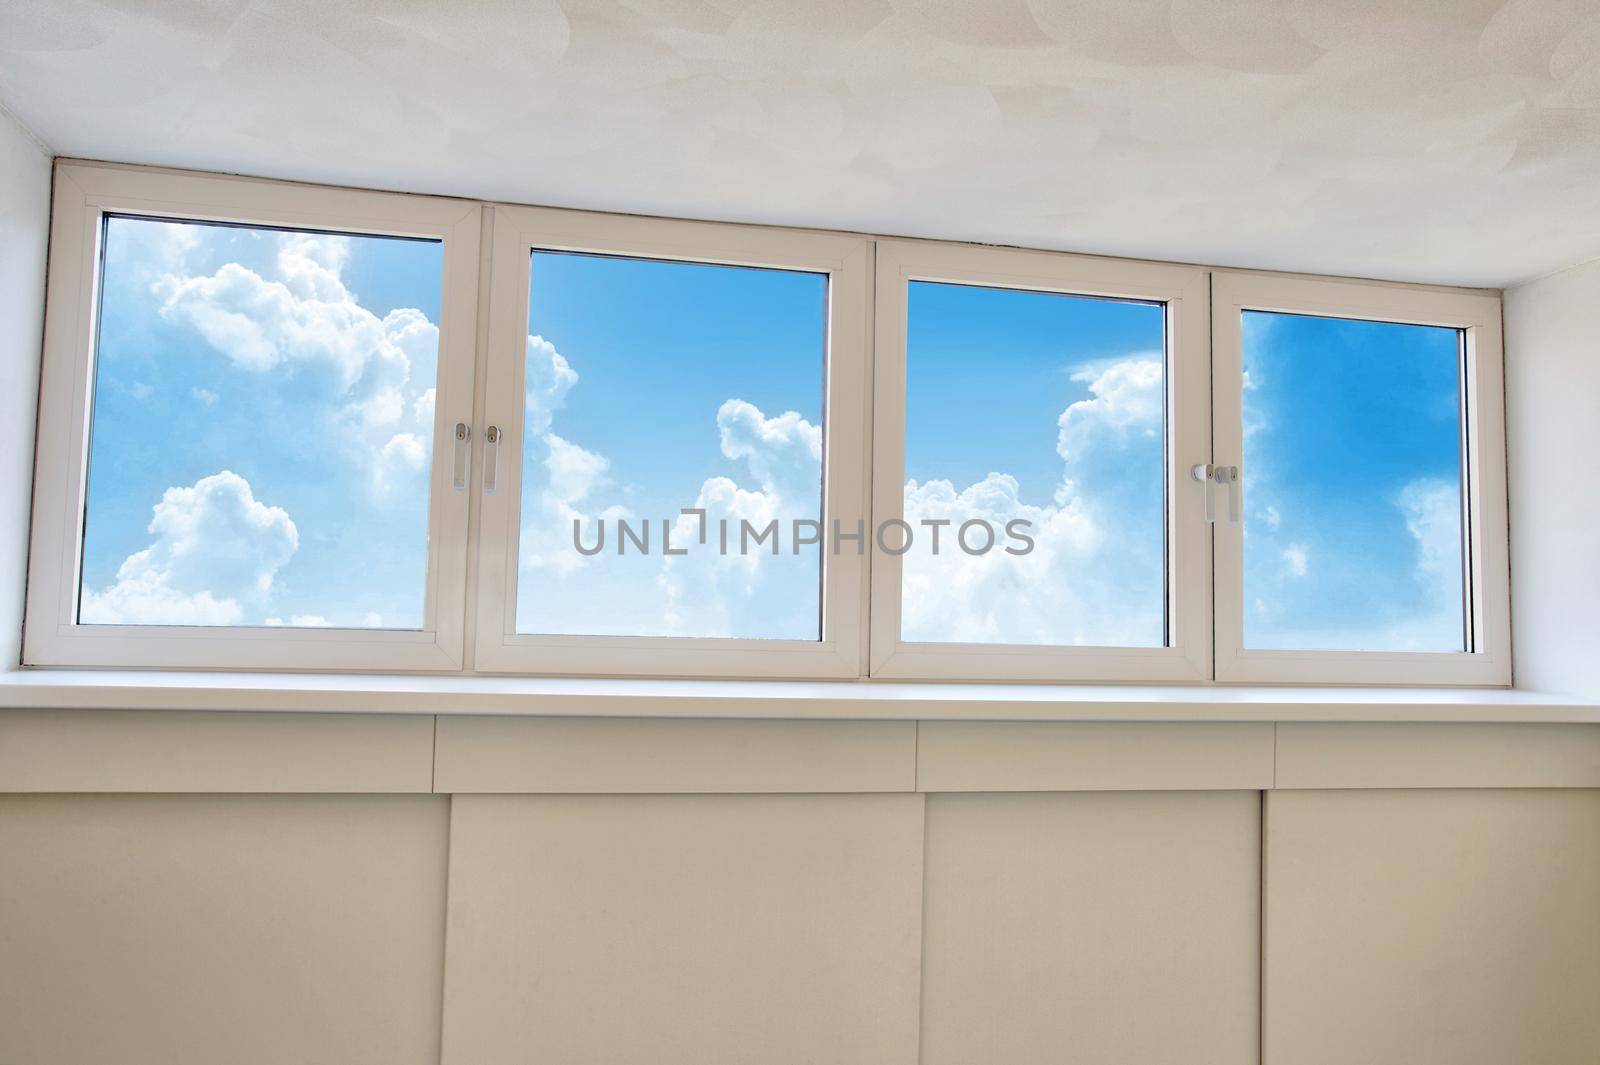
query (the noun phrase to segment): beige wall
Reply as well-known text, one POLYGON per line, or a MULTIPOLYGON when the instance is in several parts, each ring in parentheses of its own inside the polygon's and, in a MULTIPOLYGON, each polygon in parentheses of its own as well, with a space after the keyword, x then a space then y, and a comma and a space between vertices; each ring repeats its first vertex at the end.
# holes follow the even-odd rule
POLYGON ((1600 1049, 1600 725, 1178 725, 661 721, 148 712, 0 712, 0 1062, 34 1065, 269 1063, 884 1063, 890 1065, 1267 1062, 1271 1065, 1594 1065, 1600 1049))

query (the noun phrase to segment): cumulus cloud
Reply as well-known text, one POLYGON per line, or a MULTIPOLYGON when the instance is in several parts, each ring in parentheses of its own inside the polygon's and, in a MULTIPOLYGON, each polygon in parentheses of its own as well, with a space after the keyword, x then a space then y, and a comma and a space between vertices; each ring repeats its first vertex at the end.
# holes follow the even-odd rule
POLYGON ((344 431, 339 435, 356 459, 371 465, 372 485, 380 491, 394 489, 398 474, 426 469, 433 435, 433 368, 437 362, 439 328, 416 308, 397 308, 380 318, 361 304, 342 279, 351 252, 350 237, 322 234, 286 233, 279 235, 272 279, 237 262, 226 262, 212 273, 191 277, 169 272, 153 285, 163 319, 193 330, 236 368, 256 375, 280 375, 291 381, 307 374, 319 386, 310 397, 328 408, 325 416, 344 431))
POLYGON ((817 518, 820 501, 821 430, 793 411, 770 417, 753 405, 735 397, 720 406, 714 423, 722 455, 742 468, 745 477, 714 476, 703 480, 689 506, 704 510, 710 549, 669 557, 662 553, 663 520, 670 523, 673 547, 699 546, 701 520, 675 513, 635 515, 611 477, 611 459, 561 435, 551 428, 580 375, 551 342, 535 335, 527 339, 526 403, 529 438, 525 457, 520 560, 523 584, 518 623, 530 631, 712 636, 775 632, 807 639, 816 633, 817 553, 796 558, 788 548, 792 517, 817 518), (781 556, 736 554, 742 520, 761 530, 778 519, 785 545, 781 556), (637 535, 648 524, 652 554, 617 555, 617 521, 626 520, 637 535), (574 549, 571 531, 576 520, 588 547, 594 544, 603 520, 608 542, 602 556, 587 556, 574 549), (722 557, 715 550, 719 522, 728 521, 734 554, 722 557))
POLYGON ((1057 451, 1065 464, 1068 496, 1073 477, 1098 473, 1094 460, 1115 456, 1142 442, 1159 442, 1162 433, 1163 363, 1159 357, 1135 356, 1076 371, 1070 379, 1087 387, 1090 397, 1070 404, 1059 417, 1057 451))
MULTIPOLYGON (((1076 375, 1088 394, 1062 411, 1056 430, 1061 475, 1050 501, 1024 501, 1017 478, 999 471, 962 488, 943 480, 906 484, 905 517, 923 533, 905 559, 904 628, 908 639, 1084 644, 1159 644, 1163 630, 1161 471, 1162 369, 1160 357, 1139 355, 1105 362, 1076 375), (1002 540, 982 557, 961 553, 955 541, 961 523, 974 518, 989 520, 1002 540), (1025 557, 1004 552, 1006 523, 1026 518, 1036 547, 1025 557), (933 555, 923 522, 944 522, 940 554, 933 555)), ((710 548, 675 557, 661 557, 658 526, 655 556, 619 558, 614 552, 615 524, 602 565, 573 551, 569 535, 575 517, 590 531, 598 517, 632 517, 613 497, 609 459, 545 429, 540 479, 530 474, 524 503, 523 578, 528 582, 521 623, 534 631, 586 631, 708 636, 761 634, 816 638, 819 550, 793 551, 793 521, 820 517, 822 430, 794 411, 768 414, 747 401, 732 397, 718 409, 715 424, 721 451, 742 473, 704 478, 691 505, 702 511, 710 548), (783 542, 777 557, 764 547, 742 556, 737 545, 744 522, 760 531, 776 520, 783 542), (723 522, 731 534, 729 555, 714 549, 723 522), (610 604, 604 617, 586 613, 596 599, 610 604)), ((529 417, 555 420, 579 375, 547 340, 529 338, 529 417)), ((703 520, 687 514, 671 522, 675 546, 698 546, 703 520)))
POLYGON ((525 395, 525 433, 532 437, 550 430, 555 413, 564 406, 566 395, 578 381, 578 375, 552 343, 537 335, 528 335, 526 346, 525 395))
POLYGON ((626 506, 599 504, 592 501, 599 488, 608 484, 609 460, 548 431, 539 439, 546 453, 538 469, 529 469, 525 475, 521 560, 524 569, 566 574, 589 566, 593 558, 574 549, 571 533, 575 522, 592 541, 601 520, 612 526, 619 519, 632 517, 626 506))
POLYGON ((798 501, 808 494, 816 495, 820 481, 822 446, 821 427, 812 425, 793 410, 768 419, 756 406, 741 399, 729 399, 718 409, 717 420, 722 452, 729 459, 744 462, 765 493, 798 501))
POLYGON ((1308 570, 1308 551, 1304 544, 1292 543, 1283 549, 1282 554, 1283 562, 1289 575, 1295 577, 1306 577, 1308 570))
POLYGON ((247 480, 226 469, 188 486, 168 488, 155 507, 147 530, 153 538, 149 546, 127 557, 118 570, 115 583, 103 589, 85 589, 80 609, 81 621, 90 624, 226 625, 248 623, 271 594, 275 577, 299 548, 299 532, 286 510, 257 501, 247 480))
MULTIPOLYGON (((820 520, 822 430, 791 410, 768 418, 759 408, 741 399, 729 399, 719 408, 716 420, 723 456, 741 464, 757 487, 750 488, 725 475, 704 479, 692 507, 703 511, 708 537, 719 540, 724 522, 729 531, 730 552, 695 552, 688 556, 664 559, 658 583, 665 594, 665 626, 671 634, 729 636, 756 633, 803 639, 816 638, 818 631, 818 547, 806 546, 796 555, 793 546, 795 522, 820 520), (752 539, 777 522, 778 555, 752 539), (752 530, 748 553, 741 553, 747 524, 752 530)), ((702 518, 686 514, 677 520, 673 538, 678 545, 697 541, 702 518)))
POLYGON ((414 432, 395 433, 382 447, 375 458, 373 476, 375 485, 382 491, 392 491, 398 483, 403 482, 410 476, 426 469, 431 450, 424 438, 414 432))
POLYGON ((612 521, 630 516, 626 507, 592 503, 597 490, 608 484, 609 460, 551 431, 553 419, 580 378, 553 344, 538 335, 529 335, 526 344, 525 393, 525 432, 528 442, 525 453, 520 560, 522 569, 564 575, 589 566, 592 558, 575 550, 571 539, 574 521, 591 536, 598 520, 612 521))
POLYGON ((156 288, 163 301, 160 313, 168 320, 190 326, 239 368, 261 373, 296 363, 327 363, 335 367, 343 387, 350 388, 364 376, 369 360, 394 359, 399 355, 385 334, 382 321, 354 301, 339 279, 338 271, 348 254, 348 238, 284 233, 277 256, 277 267, 282 280, 269 280, 237 262, 226 263, 211 275, 184 277, 168 274, 156 288))
POLYGON ((1057 450, 1062 472, 1050 503, 1026 502, 1015 476, 997 471, 961 489, 948 480, 909 481, 905 487, 904 517, 914 528, 912 547, 902 559, 902 634, 910 641, 1136 646, 1160 645, 1164 622, 1161 489, 1162 363, 1158 356, 1135 355, 1080 369, 1071 379, 1085 386, 1089 396, 1066 406, 1058 420, 1057 450), (966 554, 954 540, 962 522, 986 520, 1001 537, 995 548, 981 555, 966 554), (1016 519, 1028 520, 1036 546, 1026 554, 1007 553, 1006 523, 1016 519), (941 532, 938 555, 933 550, 935 527, 941 532))

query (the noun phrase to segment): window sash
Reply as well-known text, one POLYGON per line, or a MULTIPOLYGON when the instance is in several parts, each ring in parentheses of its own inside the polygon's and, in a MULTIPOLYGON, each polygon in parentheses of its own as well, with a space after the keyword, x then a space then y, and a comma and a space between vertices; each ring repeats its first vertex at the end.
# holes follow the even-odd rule
POLYGON ((808 271, 829 275, 823 434, 823 522, 851 529, 866 514, 866 427, 868 241, 858 237, 496 205, 494 211, 488 358, 481 424, 501 430, 496 492, 478 494, 480 512, 477 562, 475 668, 488 672, 697 677, 851 678, 860 676, 865 559, 852 552, 823 552, 822 640, 805 640, 525 634, 516 631, 525 369, 532 253, 535 249, 808 271))
POLYGON ((910 642, 901 638, 902 567, 900 558, 883 552, 874 553, 871 579, 871 675, 876 678, 912 680, 988 680, 1193 682, 1209 679, 1211 659, 1208 547, 1200 487, 1178 476, 1191 463, 1208 461, 1210 432, 1207 387, 1207 286, 1205 269, 1018 250, 880 240, 877 247, 873 527, 904 518, 907 289, 914 280, 1159 302, 1166 306, 1166 419, 1165 459, 1168 647, 1144 648, 910 642))
POLYGON ((74 163, 57 165, 54 195, 24 655, 26 664, 51 666, 371 670, 460 669, 464 651, 464 574, 467 551, 467 496, 448 490, 451 452, 444 428, 471 416, 481 210, 477 203, 131 168, 74 163), (420 630, 391 630, 76 624, 94 368, 103 217, 110 214, 433 239, 444 245, 433 460, 431 467, 424 623, 420 630))
POLYGON ((1242 311, 1254 310, 1457 328, 1464 331, 1466 417, 1463 450, 1467 512, 1467 599, 1472 649, 1466 652, 1419 652, 1256 649, 1244 646, 1243 523, 1217 522, 1215 539, 1216 635, 1216 682, 1429 685, 1508 685, 1511 681, 1501 314, 1498 295, 1389 284, 1217 271, 1212 274, 1213 376, 1217 463, 1237 463, 1243 451, 1242 311))

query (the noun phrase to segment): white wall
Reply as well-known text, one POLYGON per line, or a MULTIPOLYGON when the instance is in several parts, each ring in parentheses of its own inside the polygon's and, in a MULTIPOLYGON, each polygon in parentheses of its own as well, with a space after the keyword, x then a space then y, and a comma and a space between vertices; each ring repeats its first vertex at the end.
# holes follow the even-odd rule
POLYGON ((49 216, 50 157, 40 144, 4 110, 0 110, 0 670, 15 668, 20 659, 20 641, 44 293, 44 274, 49 216))
POLYGON ((1505 296, 1509 471, 1515 677, 1517 686, 1600 697, 1600 477, 1600 261, 1595 261, 1513 288, 1505 296))

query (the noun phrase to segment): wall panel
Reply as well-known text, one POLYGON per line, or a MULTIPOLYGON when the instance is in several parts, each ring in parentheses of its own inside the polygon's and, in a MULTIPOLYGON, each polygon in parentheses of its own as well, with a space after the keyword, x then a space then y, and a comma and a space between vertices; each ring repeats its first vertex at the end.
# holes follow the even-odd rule
POLYGON ((1145 1065, 1239 1065, 1256 1060, 1258 1040, 1259 794, 1252 792, 932 796, 927 815, 925 968, 922 1065, 1100 1065, 1116 1061, 1145 1065))
POLYGON ((274 1065, 329 1062, 344 1065, 430 1065, 438 1060, 448 800, 427 797, 193 796, 9 796, 0 798, 0 1061, 22 1065, 274 1065))
POLYGON ((430 791, 433 771, 433 718, 426 716, 391 715, 101 710, 0 710, 0 792, 385 793, 425 793, 430 791))
POLYGON ((916 1065, 923 798, 919 796, 683 796, 459 796, 452 818, 444 1054, 445 1065, 552 1062, 568 1065, 706 1065, 757 1062, 767 1065, 916 1065))
POLYGON ((1161 790, 1225 790, 1264 789, 1273 786, 1274 726, 1269 723, 968 722, 921 722, 918 743, 918 788, 930 792, 1004 791, 1161 790))
POLYGON ((1424 724, 1296 723, 1277 726, 1277 789, 1600 787, 1600 725, 1456 724, 1424 724))
POLYGON ((1266 842, 1265 1065, 1591 1065, 1600 1060, 1600 794, 1597 790, 1489 790, 1273 792, 1268 797, 1266 842))
POLYGON ((439 718, 435 789, 445 793, 687 793, 704 792, 783 793, 913 791, 918 727, 913 722, 831 721, 743 721, 483 716, 448 716, 439 718))

